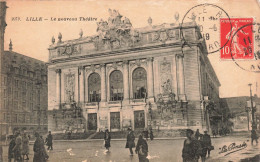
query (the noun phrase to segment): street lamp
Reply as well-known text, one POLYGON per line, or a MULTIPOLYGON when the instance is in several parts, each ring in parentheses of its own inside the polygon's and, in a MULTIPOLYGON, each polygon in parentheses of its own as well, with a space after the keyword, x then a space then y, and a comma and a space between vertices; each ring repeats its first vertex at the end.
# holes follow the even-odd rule
POLYGON ((252 117, 252 129, 256 129, 255 126, 256 128, 254 116, 255 110, 253 106, 252 96, 252 92, 251 88, 252 84, 250 82, 248 85, 250 88, 250 99, 251 103, 252 117))

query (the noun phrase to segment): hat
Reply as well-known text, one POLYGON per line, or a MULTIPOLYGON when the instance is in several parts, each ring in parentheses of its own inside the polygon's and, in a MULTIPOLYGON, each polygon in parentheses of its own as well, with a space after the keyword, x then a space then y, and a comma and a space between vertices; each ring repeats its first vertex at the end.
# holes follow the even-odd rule
POLYGON ((128 130, 132 130, 131 127, 128 127, 128 130))

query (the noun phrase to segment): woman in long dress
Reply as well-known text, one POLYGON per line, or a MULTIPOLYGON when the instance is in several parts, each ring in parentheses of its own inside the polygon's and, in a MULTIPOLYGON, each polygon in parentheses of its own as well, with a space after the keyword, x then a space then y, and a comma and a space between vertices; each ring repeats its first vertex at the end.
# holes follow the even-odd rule
POLYGON ((22 138, 22 152, 23 158, 24 160, 29 160, 28 153, 29 155, 29 139, 26 133, 25 132, 22 138), (25 159, 24 158, 25 154, 27 158, 25 159))
POLYGON ((106 129, 104 137, 105 143, 105 147, 107 150, 108 151, 109 151, 109 147, 111 147, 110 143, 111 137, 109 132, 108 129, 106 129))

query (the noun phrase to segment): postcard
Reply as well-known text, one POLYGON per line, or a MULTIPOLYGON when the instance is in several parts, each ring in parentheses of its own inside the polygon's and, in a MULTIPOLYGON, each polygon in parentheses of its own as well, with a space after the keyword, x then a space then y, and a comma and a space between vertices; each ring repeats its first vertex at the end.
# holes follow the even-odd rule
POLYGON ((215 162, 260 161, 258 138, 260 133, 260 92, 259 88, 260 70, 260 0, 254 0, 171 0, 150 0, 136 1, 102 0, 98 1, 90 0, 0 0, 0 30, 1 34, 0 49, 0 78, 1 82, 0 95, 0 161, 67 162, 149 162, 215 162))

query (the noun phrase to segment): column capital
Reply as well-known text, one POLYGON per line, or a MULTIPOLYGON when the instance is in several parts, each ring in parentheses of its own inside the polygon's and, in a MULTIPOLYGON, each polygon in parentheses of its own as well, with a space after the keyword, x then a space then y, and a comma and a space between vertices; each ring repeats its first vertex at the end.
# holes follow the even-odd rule
POLYGON ((55 72, 57 73, 61 73, 61 69, 56 69, 55 72))
POLYGON ((102 68, 103 68, 107 65, 105 63, 101 63, 100 66, 102 68))
POLYGON ((128 65, 129 64, 129 60, 124 60, 122 61, 123 65, 128 65))
POLYGON ((182 53, 178 53, 180 54, 176 54, 176 57, 184 57, 184 54, 182 53))
POLYGON ((80 70, 84 70, 85 67, 81 66, 78 66, 79 71, 80 70))

